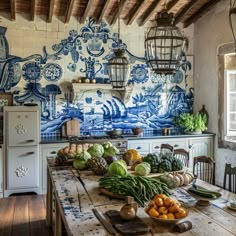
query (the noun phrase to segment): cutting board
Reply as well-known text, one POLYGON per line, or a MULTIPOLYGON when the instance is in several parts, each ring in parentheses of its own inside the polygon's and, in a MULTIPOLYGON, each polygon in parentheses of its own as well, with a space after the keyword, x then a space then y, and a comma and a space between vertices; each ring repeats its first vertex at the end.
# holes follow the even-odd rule
POLYGON ((130 220, 123 220, 120 216, 119 211, 115 210, 110 210, 105 213, 110 220, 112 224, 116 229, 117 231, 123 235, 134 235, 143 234, 149 232, 151 228, 147 225, 145 223, 142 219, 136 216, 134 219, 130 220))
POLYGON ((80 125, 79 120, 75 119, 71 119, 73 120, 70 120, 65 123, 63 128, 65 129, 62 132, 64 137, 65 134, 66 138, 68 136, 80 136, 80 125))

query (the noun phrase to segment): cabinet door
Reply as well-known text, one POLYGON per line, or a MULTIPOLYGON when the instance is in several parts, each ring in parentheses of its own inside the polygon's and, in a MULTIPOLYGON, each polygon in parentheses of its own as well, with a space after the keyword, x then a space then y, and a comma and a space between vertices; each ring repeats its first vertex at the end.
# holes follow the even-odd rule
POLYGON ((37 145, 39 141, 39 131, 38 127, 39 120, 39 116, 37 111, 31 111, 33 112, 25 111, 9 111, 11 112, 7 112, 7 136, 8 134, 7 145, 10 146, 30 146, 37 145))
POLYGON ((213 150, 213 137, 201 137, 197 138, 189 138, 189 154, 190 160, 189 167, 192 168, 193 166, 193 159, 195 156, 199 156, 203 155, 210 156, 213 158, 214 158, 213 155, 214 154, 213 150))
POLYGON ((130 140, 128 142, 128 149, 134 149, 138 151, 141 155, 145 155, 149 153, 150 153, 150 140, 148 141, 144 140, 146 141, 139 139, 141 140, 134 140, 136 141, 130 140))
POLYGON ((41 145, 42 161, 42 179, 41 177, 42 183, 42 193, 45 194, 47 190, 47 159, 50 158, 56 158, 58 150, 65 147, 69 145, 68 143, 61 143, 59 144, 45 144, 41 145))
POLYGON ((27 149, 22 147, 17 148, 13 147, 8 148, 7 153, 8 153, 7 158, 7 183, 8 189, 30 188, 35 187, 39 187, 39 151, 37 146, 33 147, 27 147, 27 149))

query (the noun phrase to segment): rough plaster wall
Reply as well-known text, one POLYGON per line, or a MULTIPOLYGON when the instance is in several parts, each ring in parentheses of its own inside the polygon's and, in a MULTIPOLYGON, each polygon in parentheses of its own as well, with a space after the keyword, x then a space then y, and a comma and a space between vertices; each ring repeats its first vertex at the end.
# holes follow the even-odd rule
MULTIPOLYGON (((196 22, 194 26, 194 55, 195 63, 194 86, 195 90, 194 110, 197 111, 201 108, 202 104, 205 104, 210 116, 208 131, 216 133, 218 132, 218 86, 217 49, 219 45, 232 41, 232 37, 229 25, 228 18, 229 0, 223 0, 218 3, 214 9, 213 9, 207 14, 196 22)), ((224 149, 218 149, 216 144, 215 158, 216 160, 216 183, 221 185, 223 181, 224 166, 226 162, 235 162, 236 158, 236 152, 224 149)))

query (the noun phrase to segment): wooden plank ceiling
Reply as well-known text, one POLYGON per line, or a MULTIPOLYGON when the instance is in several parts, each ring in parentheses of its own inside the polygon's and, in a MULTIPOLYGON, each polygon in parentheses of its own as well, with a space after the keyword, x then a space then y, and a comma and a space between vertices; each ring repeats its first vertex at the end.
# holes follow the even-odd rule
POLYGON ((109 25, 115 24, 118 18, 120 8, 120 17, 124 22, 125 24, 130 25, 136 21, 139 26, 143 26, 147 21, 154 20, 157 13, 165 9, 169 12, 173 12, 177 23, 182 22, 184 27, 187 27, 196 21, 210 10, 216 4, 222 0, 0 0, 0 16, 7 17, 9 13, 9 18, 13 21, 17 20, 17 14, 26 13, 30 21, 34 21, 36 15, 46 15, 47 22, 52 22, 52 18, 55 17, 62 16, 66 25, 72 17, 76 17, 80 23, 84 23, 87 16, 94 17, 98 23, 104 18, 109 25))

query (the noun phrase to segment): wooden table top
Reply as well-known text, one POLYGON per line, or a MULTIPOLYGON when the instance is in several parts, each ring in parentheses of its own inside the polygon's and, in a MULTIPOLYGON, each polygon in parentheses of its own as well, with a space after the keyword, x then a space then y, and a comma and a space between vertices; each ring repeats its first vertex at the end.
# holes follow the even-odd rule
MULTIPOLYGON (((116 199, 110 199, 103 195, 99 194, 98 185, 99 176, 94 176, 91 171, 85 171, 81 172, 81 176, 85 184, 87 193, 77 178, 77 172, 71 167, 66 167, 50 167, 49 172, 53 183, 53 187, 56 193, 56 199, 60 206, 61 215, 67 231, 68 235, 78 236, 85 235, 87 236, 94 235, 104 236, 109 234, 93 214, 92 209, 96 208, 100 213, 104 213, 108 210, 119 210, 124 205, 124 201, 116 199)), ((197 206, 194 202, 188 206, 189 213, 188 217, 183 220, 190 220, 193 226, 191 230, 190 230, 180 234, 184 236, 201 236, 206 235, 211 236, 229 236, 236 235, 236 211, 231 210, 224 205, 231 199, 236 199, 236 195, 220 188, 198 180, 197 184, 210 190, 220 192, 223 196, 218 200, 222 200, 222 204, 214 200, 210 206, 197 206)), ((151 231, 145 235, 160 235, 167 236, 176 235, 179 233, 173 232, 173 227, 155 222, 145 213, 143 208, 139 207, 137 215, 149 225, 151 226, 151 231)), ((185 192, 181 187, 181 191, 185 192)))

